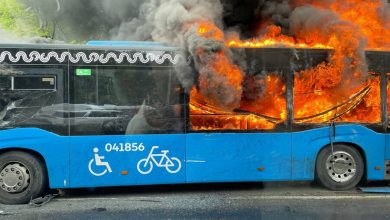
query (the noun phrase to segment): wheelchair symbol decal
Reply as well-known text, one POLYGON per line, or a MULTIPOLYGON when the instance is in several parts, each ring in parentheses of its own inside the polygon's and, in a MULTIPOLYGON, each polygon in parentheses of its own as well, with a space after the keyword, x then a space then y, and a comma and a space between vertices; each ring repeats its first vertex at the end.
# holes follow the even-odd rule
POLYGON ((103 161, 105 157, 98 154, 99 150, 98 148, 94 148, 93 150, 94 154, 94 158, 90 160, 88 166, 90 173, 94 175, 95 176, 102 176, 106 174, 107 172, 112 173, 111 167, 110 166, 108 162, 103 162, 102 159, 103 161), (93 170, 96 169, 101 170, 98 172, 96 172, 93 170), (99 167, 104 167, 104 169, 98 168, 99 167), (94 166, 94 169, 93 168, 94 166))
POLYGON ((174 157, 168 157, 169 150, 161 150, 160 153, 154 153, 154 151, 159 149, 159 147, 157 146, 153 146, 147 158, 141 159, 137 164, 137 166, 138 172, 144 175, 151 173, 153 169, 154 165, 155 165, 160 168, 164 168, 170 173, 174 174, 180 171, 181 167, 181 162, 178 158, 174 157))

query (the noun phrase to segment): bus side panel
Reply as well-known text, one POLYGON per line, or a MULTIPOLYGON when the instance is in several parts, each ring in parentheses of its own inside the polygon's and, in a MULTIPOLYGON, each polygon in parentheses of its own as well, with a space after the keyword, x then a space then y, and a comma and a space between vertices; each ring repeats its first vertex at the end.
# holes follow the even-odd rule
POLYGON ((145 135, 97 136, 71 137, 71 165, 70 184, 72 188, 83 187, 125 186, 130 185, 164 184, 181 183, 185 183, 185 134, 168 134, 166 135, 145 135))
POLYGON ((17 129, 13 129, 0 131, 0 149, 12 148, 23 149, 28 149, 37 152, 44 158, 47 168, 50 188, 68 188, 69 170, 69 157, 67 137, 62 137, 45 131, 40 129, 30 128, 19 128, 17 129))
POLYGON ((186 155, 187 179, 187 183, 211 182, 227 182, 279 180, 291 180, 291 134, 287 133, 272 134, 268 133, 225 134, 221 133, 196 133, 187 135, 187 150, 186 155))
MULTIPOLYGON (((334 143, 349 143, 357 145, 361 147, 366 157, 366 167, 368 180, 384 180, 384 172, 385 136, 384 134, 377 133, 363 126, 355 125, 340 125, 336 127, 336 135, 334 139, 334 143), (375 170, 376 165, 382 168, 381 170, 375 170)), ((293 133, 292 140, 293 170, 292 174, 293 180, 314 180, 316 158, 320 150, 325 146, 330 144, 330 131, 328 126, 324 128, 316 129, 301 132, 293 133)))
POLYGON ((388 133, 386 136, 386 149, 385 158, 386 160, 390 160, 390 136, 388 133))

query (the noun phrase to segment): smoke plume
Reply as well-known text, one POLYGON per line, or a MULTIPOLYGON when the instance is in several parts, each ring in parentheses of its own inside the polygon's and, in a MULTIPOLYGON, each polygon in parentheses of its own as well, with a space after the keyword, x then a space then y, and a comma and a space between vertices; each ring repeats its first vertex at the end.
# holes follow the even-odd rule
MULTIPOLYGON (((229 51, 224 42, 223 32, 221 32, 223 8, 220 2, 212 0, 172 0, 168 1, 158 0, 154 0, 143 4, 138 17, 122 24, 113 38, 118 39, 151 40, 172 44, 185 48, 194 59, 195 66, 199 73, 198 82, 198 90, 207 101, 221 108, 228 110, 232 110, 239 106, 241 95, 241 80, 235 81, 231 79, 229 67, 232 67, 240 79, 241 73, 235 65, 233 65, 229 51), (204 33, 198 33, 201 28, 205 28, 204 33)), ((190 72, 186 71, 179 74, 179 79, 190 89, 193 76, 190 72)))
POLYGON ((234 63, 242 63, 243 57, 234 57, 226 44, 225 33, 233 32, 241 38, 260 38, 269 35, 269 30, 278 30, 277 35, 283 35, 298 43, 310 44, 316 42, 333 47, 335 51, 330 61, 333 65, 342 66, 340 74, 345 78, 349 77, 360 78, 366 75, 367 71, 364 54, 364 49, 368 46, 374 48, 379 44, 389 48, 390 28, 390 7, 388 3, 377 1, 306 0, 148 0, 37 0, 20 0, 38 15, 41 27, 48 27, 53 30, 50 37, 57 40, 81 42, 93 39, 135 40, 144 41, 157 41, 181 47, 193 57, 195 70, 184 64, 177 66, 178 78, 189 92, 195 83, 197 90, 208 103, 229 111, 239 107, 242 94, 243 69, 234 63), (372 17, 377 22, 379 27, 371 28, 373 24, 357 23, 347 16, 340 16, 347 8, 359 13, 368 8, 372 10, 366 10, 362 16, 372 17), (369 33, 370 37, 365 36, 369 33))

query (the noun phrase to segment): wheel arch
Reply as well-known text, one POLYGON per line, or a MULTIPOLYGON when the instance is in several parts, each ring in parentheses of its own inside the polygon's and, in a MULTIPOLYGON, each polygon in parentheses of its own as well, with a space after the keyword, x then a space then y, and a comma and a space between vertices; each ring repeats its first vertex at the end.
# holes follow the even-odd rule
POLYGON ((47 179, 47 183, 49 187, 49 178, 47 164, 45 158, 38 152, 30 149, 17 147, 9 147, 11 148, 6 148, 0 149, 0 155, 1 155, 8 152, 15 151, 23 152, 34 156, 38 158, 41 161, 44 168, 44 172, 47 179))

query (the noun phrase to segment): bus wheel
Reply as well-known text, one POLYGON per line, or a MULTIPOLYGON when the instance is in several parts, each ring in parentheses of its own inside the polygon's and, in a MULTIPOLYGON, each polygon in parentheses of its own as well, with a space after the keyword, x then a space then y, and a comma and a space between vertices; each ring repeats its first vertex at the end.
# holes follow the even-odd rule
POLYGON ((36 157, 25 152, 13 151, 0 155, 0 203, 9 204, 24 204, 41 195, 46 190, 47 184, 47 179, 46 170, 42 162, 36 157))
POLYGON ((317 181, 327 188, 333 190, 348 190, 354 188, 361 180, 363 176, 364 172, 364 163, 362 157, 358 151, 354 148, 346 145, 338 144, 333 146, 333 154, 331 146, 322 149, 318 156, 316 163, 316 177, 317 181))

